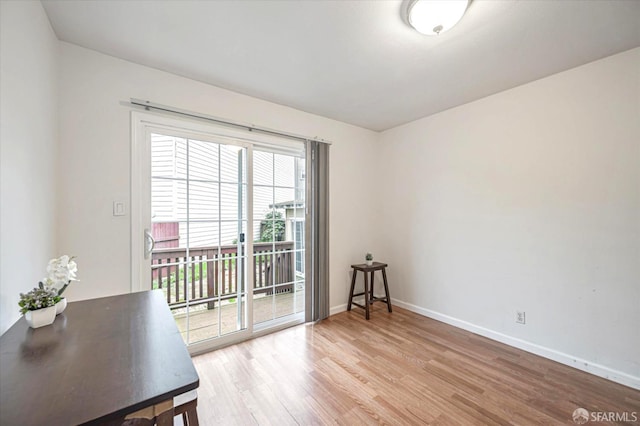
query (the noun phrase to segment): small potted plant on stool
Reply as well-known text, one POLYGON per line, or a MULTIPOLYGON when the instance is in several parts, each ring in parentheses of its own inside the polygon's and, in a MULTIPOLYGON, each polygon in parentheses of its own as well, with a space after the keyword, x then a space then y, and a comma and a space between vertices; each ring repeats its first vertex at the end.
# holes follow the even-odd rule
POLYGON ((373 262, 373 255, 371 253, 367 253, 365 257, 367 267, 368 266, 372 266, 373 262))

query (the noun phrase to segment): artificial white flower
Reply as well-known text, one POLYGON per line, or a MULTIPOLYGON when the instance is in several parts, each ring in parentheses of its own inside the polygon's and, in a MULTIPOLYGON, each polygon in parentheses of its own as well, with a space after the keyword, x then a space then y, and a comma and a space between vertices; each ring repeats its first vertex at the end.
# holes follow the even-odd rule
POLYGON ((69 257, 68 255, 64 255, 59 258, 51 259, 47 266, 47 270, 48 276, 42 280, 42 284, 46 287, 56 289, 59 296, 64 291, 71 281, 78 281, 76 277, 77 269, 77 265, 73 257, 69 257))

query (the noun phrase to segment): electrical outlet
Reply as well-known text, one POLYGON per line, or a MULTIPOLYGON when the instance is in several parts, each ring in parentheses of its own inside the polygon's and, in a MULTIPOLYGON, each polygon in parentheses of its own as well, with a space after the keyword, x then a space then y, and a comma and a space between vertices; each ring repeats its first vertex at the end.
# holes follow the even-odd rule
POLYGON ((516 314, 516 323, 523 324, 527 323, 526 322, 526 319, 525 312, 523 311, 517 311, 516 314))

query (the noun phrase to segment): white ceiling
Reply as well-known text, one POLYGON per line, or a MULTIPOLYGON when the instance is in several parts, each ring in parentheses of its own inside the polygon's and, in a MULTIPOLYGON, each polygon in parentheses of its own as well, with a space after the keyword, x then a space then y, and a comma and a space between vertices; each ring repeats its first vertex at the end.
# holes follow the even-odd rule
POLYGON ((437 37, 423 36, 404 23, 405 1, 361 0, 331 0, 176 1, 42 0, 45 10, 59 39, 127 60, 312 113, 380 131, 640 45, 640 0, 474 0, 460 23, 450 31, 437 37))

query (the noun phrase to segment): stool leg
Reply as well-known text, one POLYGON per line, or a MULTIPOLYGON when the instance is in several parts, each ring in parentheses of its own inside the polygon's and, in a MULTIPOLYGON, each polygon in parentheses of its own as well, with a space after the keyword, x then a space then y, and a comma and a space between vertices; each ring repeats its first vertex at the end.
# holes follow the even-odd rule
POLYGON ((369 303, 372 304, 373 304, 374 300, 373 300, 375 296, 374 295, 374 271, 371 271, 370 276, 371 274, 370 290, 370 294, 369 303))
POLYGON ((188 426, 199 426, 199 421, 196 407, 193 407, 186 412, 187 416, 188 426))
POLYGON ((171 426, 173 425, 173 421, 174 415, 173 407, 171 407, 171 409, 164 412, 156 416, 156 425, 159 426, 171 426))
POLYGON ((365 309, 366 315, 365 313, 366 320, 370 320, 370 313, 369 315, 370 307, 370 299, 369 290, 368 279, 368 275, 365 271, 364 276, 364 297, 365 295, 364 303, 365 309))
POLYGON ((350 311, 351 309, 354 290, 356 279, 357 270, 354 269, 352 275, 352 276, 349 299, 348 304, 347 311, 350 311))
POLYGON ((392 308, 390 300, 390 296, 389 292, 387 279, 386 272, 386 268, 382 268, 383 281, 384 283, 386 299, 387 300, 388 312, 392 313, 392 308))

